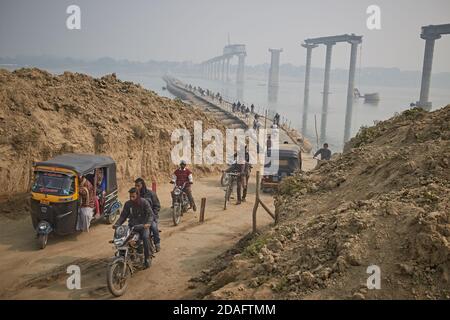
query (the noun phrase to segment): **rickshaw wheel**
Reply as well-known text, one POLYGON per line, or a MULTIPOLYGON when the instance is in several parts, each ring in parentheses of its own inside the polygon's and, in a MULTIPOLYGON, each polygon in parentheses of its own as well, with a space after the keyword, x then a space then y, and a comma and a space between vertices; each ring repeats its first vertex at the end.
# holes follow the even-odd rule
POLYGON ((38 241, 39 247, 40 249, 44 249, 46 247, 48 240, 48 234, 40 234, 38 237, 38 241))

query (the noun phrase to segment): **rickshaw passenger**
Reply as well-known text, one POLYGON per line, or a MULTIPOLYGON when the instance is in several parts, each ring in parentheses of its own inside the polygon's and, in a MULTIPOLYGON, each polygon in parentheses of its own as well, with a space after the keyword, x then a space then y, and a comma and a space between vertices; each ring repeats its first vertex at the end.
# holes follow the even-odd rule
POLYGON ((102 168, 98 168, 100 169, 96 169, 96 173, 95 177, 96 183, 96 193, 95 202, 96 214, 96 218, 99 218, 101 214, 101 210, 104 206, 106 191, 106 180, 104 176, 104 169, 102 168))
POLYGON ((97 169, 97 189, 100 191, 98 192, 105 193, 106 191, 106 179, 104 175, 104 168, 101 168, 97 169))
POLYGON ((81 207, 79 212, 79 216, 77 220, 77 231, 84 231, 88 232, 89 230, 90 223, 94 214, 95 202, 95 191, 93 185, 89 182, 85 176, 80 177, 80 185, 79 192, 81 199, 81 207))

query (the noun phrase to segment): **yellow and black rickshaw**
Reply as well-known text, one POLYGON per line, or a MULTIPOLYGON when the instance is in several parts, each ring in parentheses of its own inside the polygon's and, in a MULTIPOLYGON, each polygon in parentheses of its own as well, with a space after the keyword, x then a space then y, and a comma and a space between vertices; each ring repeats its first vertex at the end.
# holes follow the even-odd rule
POLYGON ((35 163, 33 167, 34 175, 34 181, 31 188, 31 214, 33 226, 36 230, 40 248, 46 248, 49 233, 53 232, 58 235, 67 235, 77 232, 76 228, 81 200, 79 193, 80 177, 85 176, 91 183, 96 191, 96 202, 97 220, 101 219, 110 224, 114 223, 118 216, 121 205, 118 199, 118 192, 116 176, 116 164, 112 158, 102 155, 80 154, 63 154, 42 162, 35 163))
POLYGON ((301 170, 301 158, 300 149, 297 145, 291 144, 281 144, 278 150, 272 150, 271 157, 267 158, 268 162, 264 165, 264 172, 263 176, 261 180, 261 190, 264 192, 269 192, 278 189, 279 184, 283 178, 293 175, 294 172, 299 169, 301 170))

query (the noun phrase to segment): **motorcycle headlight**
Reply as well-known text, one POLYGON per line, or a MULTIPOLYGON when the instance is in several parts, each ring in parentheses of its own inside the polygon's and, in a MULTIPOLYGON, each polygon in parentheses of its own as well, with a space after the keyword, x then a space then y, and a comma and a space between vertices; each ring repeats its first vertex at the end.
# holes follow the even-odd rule
POLYGON ((122 246, 125 242, 129 235, 130 231, 129 227, 125 225, 123 226, 118 226, 115 230, 114 237, 113 241, 116 246, 122 246))
POLYGON ((177 188, 177 189, 174 190, 174 194, 176 195, 180 195, 181 191, 181 190, 177 188))
POLYGON ((119 239, 114 239, 114 244, 117 246, 122 246, 124 243, 126 239, 127 238, 117 238, 119 239))
POLYGON ((127 236, 128 234, 129 229, 128 226, 118 226, 115 231, 114 238, 122 238, 127 236))

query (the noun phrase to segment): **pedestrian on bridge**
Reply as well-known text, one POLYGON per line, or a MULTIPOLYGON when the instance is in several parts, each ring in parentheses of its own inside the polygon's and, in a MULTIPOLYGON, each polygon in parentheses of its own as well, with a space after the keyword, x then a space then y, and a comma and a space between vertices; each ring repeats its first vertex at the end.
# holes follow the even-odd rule
POLYGON ((272 144, 271 135, 269 135, 268 134, 266 143, 267 153, 266 152, 267 156, 267 157, 271 157, 271 152, 272 144))

